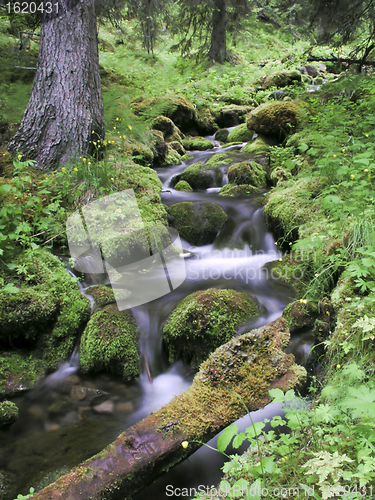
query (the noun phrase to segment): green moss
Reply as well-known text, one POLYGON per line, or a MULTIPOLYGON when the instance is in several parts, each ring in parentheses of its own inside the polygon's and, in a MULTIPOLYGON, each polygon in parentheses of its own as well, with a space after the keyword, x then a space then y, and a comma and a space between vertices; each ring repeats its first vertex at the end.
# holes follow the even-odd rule
POLYGON ((223 143, 226 143, 228 138, 229 132, 228 130, 224 128, 225 129, 219 129, 215 134, 215 140, 219 141, 223 143))
POLYGON ((0 394, 10 394, 29 389, 41 378, 46 374, 46 363, 36 356, 42 356, 42 353, 34 353, 30 354, 19 352, 0 352, 0 394))
POLYGON ((183 97, 175 95, 167 95, 162 97, 141 99, 137 102, 132 102, 132 108, 135 114, 143 117, 147 119, 155 118, 159 115, 163 115, 170 118, 182 131, 196 124, 197 114, 193 105, 188 100, 183 97))
POLYGON ((136 323, 132 314, 129 310, 121 311, 114 305, 109 305, 92 315, 81 338, 80 351, 80 365, 82 369, 87 372, 96 371, 105 371, 121 375, 125 380, 139 376, 139 360, 138 331, 136 323))
POLYGON ((181 237, 193 245, 201 245, 208 244, 213 242, 218 232, 226 221, 227 217, 223 209, 218 204, 211 202, 183 202, 171 205, 168 209, 170 220, 170 225, 178 231, 181 237))
POLYGON ((259 309, 255 301, 244 294, 233 290, 224 290, 210 289, 191 294, 182 300, 170 316, 163 330, 163 339, 168 349, 170 361, 181 359, 194 364, 206 359, 210 352, 233 337, 239 324, 259 313, 259 309))
POLYGON ((226 196, 246 196, 254 193, 258 193, 260 189, 256 187, 251 185, 245 184, 241 185, 233 184, 227 184, 220 189, 219 195, 226 196))
POLYGON ((279 88, 291 85, 295 82, 301 82, 301 75, 300 71, 296 70, 284 70, 265 76, 261 81, 262 88, 267 89, 273 86, 275 86, 279 88))
POLYGON ((277 167, 272 170, 270 177, 271 181, 273 185, 277 185, 279 183, 286 181, 292 177, 291 173, 285 169, 281 167, 277 167))
POLYGON ((217 153, 213 155, 205 162, 205 167, 210 166, 214 166, 214 167, 218 166, 222 166, 230 164, 234 160, 227 154, 229 153, 217 153))
POLYGON ((283 312, 283 318, 285 318, 290 331, 303 328, 313 325, 315 321, 319 314, 317 303, 309 301, 306 301, 301 299, 301 300, 293 302, 287 305, 283 312))
POLYGON ((254 131, 250 130, 245 123, 243 123, 231 130, 227 138, 226 142, 230 143, 235 142, 246 142, 252 140, 254 133, 254 131))
POLYGON ((257 187, 261 187, 266 185, 266 173, 261 165, 254 161, 249 162, 243 162, 237 163, 231 166, 228 171, 228 178, 229 182, 235 184, 239 185, 244 184, 249 184, 257 187))
POLYGON ((189 183, 183 180, 181 180, 176 184, 174 188, 179 191, 193 191, 193 190, 189 183))
POLYGON ((79 330, 83 323, 88 319, 90 311, 89 301, 81 295, 76 281, 67 271, 58 258, 43 250, 39 250, 30 255, 21 254, 15 261, 17 268, 21 270, 20 275, 2 268, 4 282, 10 282, 19 288, 19 292, 15 294, 4 292, 0 294, 1 326, 7 336, 1 337, 0 340, 5 348, 15 345, 19 347, 38 348, 43 354, 43 359, 49 366, 53 366, 57 361, 68 358, 74 347, 79 330))
POLYGON ((0 427, 3 425, 7 425, 13 423, 16 419, 17 421, 19 411, 17 406, 14 402, 8 401, 2 401, 4 402, 0 402, 0 427))
POLYGON ((85 293, 92 296, 95 302, 95 307, 100 308, 104 307, 104 306, 115 302, 115 298, 114 293, 111 287, 104 286, 100 285, 101 286, 93 286, 85 290, 85 293))
POLYGON ((188 150, 192 150, 205 151, 205 150, 214 148, 214 144, 210 141, 209 140, 204 138, 205 137, 190 137, 192 138, 187 138, 183 139, 182 143, 185 149, 188 150))
POLYGON ((208 164, 202 164, 202 162, 198 162, 193 164, 188 167, 180 174, 175 177, 174 180, 176 183, 181 180, 188 182, 190 186, 194 189, 206 189, 220 183, 223 175, 220 169, 220 166, 215 166, 208 164))
POLYGON ((181 164, 181 156, 174 148, 169 145, 168 146, 168 153, 166 154, 165 159, 163 163, 164 166, 177 165, 181 164))
POLYGON ((195 157, 191 154, 187 153, 185 154, 181 157, 181 161, 187 161, 195 157))
POLYGON ((258 137, 253 140, 248 142, 240 152, 245 153, 254 157, 262 157, 266 156, 269 151, 271 146, 275 145, 275 141, 271 139, 264 137, 258 137))
POLYGON ((302 108, 300 103, 296 101, 275 101, 262 104, 251 112, 247 120, 247 127, 259 134, 263 134, 267 136, 275 137, 281 139, 290 133, 301 123, 302 115, 302 108))
MULTIPOLYGON (((288 257, 284 257, 281 261, 277 260, 266 263, 263 267, 263 271, 268 279, 274 280, 274 283, 280 282, 285 286, 286 283, 291 286, 289 296, 290 298, 303 297, 306 291, 306 284, 303 280, 305 269, 305 267, 301 261, 293 261, 293 255, 289 255, 288 257)), ((285 290, 283 292, 285 295, 285 290)))

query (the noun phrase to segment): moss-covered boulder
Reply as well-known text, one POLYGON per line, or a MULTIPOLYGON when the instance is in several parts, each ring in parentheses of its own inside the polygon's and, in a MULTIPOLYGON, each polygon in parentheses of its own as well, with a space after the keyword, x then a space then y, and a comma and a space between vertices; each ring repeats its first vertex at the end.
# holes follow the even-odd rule
POLYGON ((296 70, 285 70, 270 74, 261 79, 261 84, 263 89, 267 89, 273 86, 275 86, 279 88, 288 86, 294 84, 294 82, 301 82, 301 75, 300 71, 296 70))
POLYGON ((109 305, 92 315, 82 335, 80 346, 80 366, 83 371, 88 372, 93 372, 104 371, 117 374, 121 376, 125 379, 130 379, 139 376, 139 359, 138 332, 137 325, 131 311, 127 310, 123 311, 119 311, 116 305, 109 305))
POLYGON ((87 321, 90 313, 90 305, 88 299, 82 296, 75 279, 71 276, 57 257, 44 250, 40 250, 31 255, 22 254, 15 259, 16 268, 18 273, 4 266, 0 268, 1 277, 5 285, 10 283, 18 290, 17 294, 4 291, 0 292, 0 349, 9 350, 15 348, 32 350, 38 349, 42 358, 48 366, 53 366, 57 361, 68 358, 72 352, 81 326, 87 321))
POLYGON ((204 163, 205 167, 211 166, 216 168, 217 167, 224 167, 232 163, 233 162, 233 158, 227 153, 216 153, 209 157, 209 159, 204 163))
POLYGON ((266 173, 262 166, 258 163, 254 161, 249 162, 243 162, 237 163, 231 166, 228 170, 228 179, 230 183, 240 185, 245 184, 249 184, 253 186, 260 187, 266 185, 266 173))
POLYGON ((91 296, 94 300, 96 308, 101 308, 107 305, 115 302, 115 298, 114 293, 111 287, 100 285, 96 286, 93 286, 86 289, 85 293, 91 296))
MULTIPOLYGON (((185 155, 186 153, 186 151, 181 142, 175 141, 173 141, 168 143, 168 147, 173 148, 181 157, 185 155)), ((180 159, 181 161, 181 158, 180 159)))
POLYGON ((317 303, 302 299, 291 303, 287 305, 283 312, 282 316, 287 322, 290 331, 301 329, 308 327, 312 327, 315 321, 319 315, 319 311, 317 303))
POLYGON ((182 141, 182 136, 180 130, 176 126, 172 120, 165 116, 161 115, 152 120, 151 129, 158 130, 162 132, 164 140, 167 142, 177 141, 180 142, 182 141))
POLYGON ((197 119, 197 114, 193 104, 183 97, 181 96, 171 94, 162 97, 139 99, 138 101, 134 101, 131 106, 134 113, 147 119, 154 118, 160 115, 163 115, 171 119, 183 132, 190 129, 196 125, 197 119))
POLYGON ((172 313, 163 329, 163 339, 168 351, 170 361, 181 359, 188 363, 197 364, 205 360, 212 351, 229 340, 234 336, 239 325, 255 316, 260 312, 256 302, 243 293, 232 290, 209 289, 202 291, 194 292, 181 301, 172 313))
POLYGON ((177 183, 181 180, 188 182, 191 187, 198 190, 205 189, 218 185, 221 183, 223 176, 220 166, 216 166, 205 163, 199 162, 191 165, 185 169, 182 173, 178 175, 173 178, 172 185, 177 183))
POLYGON ((43 353, 36 351, 30 353, 18 351, 14 352, 10 351, 0 351, 0 394, 9 395, 15 394, 32 388, 38 380, 45 376, 47 369, 46 363, 43 359, 43 353))
POLYGON ((205 150, 214 148, 214 144, 209 140, 203 137, 192 137, 183 139, 182 143, 184 148, 187 150, 192 150, 205 151, 205 150))
POLYGON ((198 117, 196 121, 196 128, 198 133, 203 136, 207 135, 211 135, 215 133, 218 129, 218 125, 217 125, 210 109, 201 109, 198 113, 198 117))
POLYGON ((272 138, 268 138, 264 136, 259 136, 252 140, 248 142, 240 152, 248 154, 254 158, 263 157, 267 155, 270 149, 270 147, 277 144, 277 141, 272 138))
POLYGON ((247 196, 259 192, 259 188, 256 187, 252 185, 246 184, 239 185, 235 184, 228 184, 224 186, 223 186, 219 192, 218 194, 224 196, 234 196, 232 197, 241 196, 247 196))
POLYGON ((221 108, 213 111, 216 123, 222 128, 232 127, 238 125, 246 121, 246 115, 255 107, 251 106, 228 105, 221 108))
POLYGON ((253 139, 254 131, 248 128, 246 123, 243 123, 231 130, 227 138, 227 142, 229 143, 234 142, 247 142, 253 139))
POLYGON ((227 217, 223 209, 218 204, 211 202, 182 202, 171 205, 168 209, 169 219, 170 225, 178 231, 181 237, 193 245, 198 246, 212 243, 219 231, 226 221, 227 217))
POLYGON ((302 110, 300 103, 294 100, 289 101, 277 101, 265 103, 261 105, 250 113, 247 120, 247 127, 251 130, 255 130, 256 133, 281 139, 290 133, 292 133, 301 122, 302 110))
POLYGON ((14 402, 10 401, 2 401, 4 402, 0 402, 0 427, 6 425, 8 425, 12 423, 17 420, 19 411, 17 406, 14 402))
POLYGON ((227 129, 219 129, 215 134, 215 140, 219 141, 223 143, 226 143, 228 138, 229 132, 227 129))
POLYGON ((162 162, 162 166, 166 166, 177 165, 181 164, 181 156, 169 143, 168 146, 168 152, 165 157, 164 161, 162 162))
POLYGON ((181 180, 176 184, 174 188, 178 191, 193 191, 193 190, 189 183, 183 180, 181 180))

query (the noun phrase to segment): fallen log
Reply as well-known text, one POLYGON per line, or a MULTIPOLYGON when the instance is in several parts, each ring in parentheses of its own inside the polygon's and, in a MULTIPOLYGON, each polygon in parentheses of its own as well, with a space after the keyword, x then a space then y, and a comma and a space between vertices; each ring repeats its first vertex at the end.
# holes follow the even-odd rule
POLYGON ((124 432, 111 444, 92 458, 84 462, 32 497, 38 500, 49 500, 62 499, 77 500, 130 499, 136 494, 175 465, 185 459, 220 431, 246 413, 238 395, 242 398, 250 411, 262 408, 270 401, 268 391, 276 387, 286 391, 302 383, 306 375, 306 370, 294 363, 294 355, 282 352, 289 341, 289 331, 283 318, 279 318, 270 324, 235 338, 217 349, 201 366, 190 388, 167 404, 124 432), (180 444, 185 441, 189 443, 186 449, 180 444))

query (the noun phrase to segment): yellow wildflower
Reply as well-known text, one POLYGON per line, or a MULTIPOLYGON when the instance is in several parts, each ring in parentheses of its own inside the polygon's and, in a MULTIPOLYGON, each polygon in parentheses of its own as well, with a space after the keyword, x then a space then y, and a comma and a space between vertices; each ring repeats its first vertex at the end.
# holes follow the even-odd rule
POLYGON ((113 129, 116 130, 116 127, 114 125, 113 129))
POLYGON ((95 133, 93 129, 91 133, 94 134, 95 133))
POLYGON ((341 367, 341 365, 339 364, 337 364, 337 369, 340 369, 341 367))
POLYGON ((181 444, 181 446, 185 449, 187 448, 189 443, 187 442, 189 441, 183 441, 181 444))
POLYGON ((365 135, 368 139, 369 135, 367 132, 365 135))
POLYGON ((45 177, 45 180, 48 180, 48 177, 45 177))
POLYGON ((62 167, 61 170, 64 174, 66 170, 65 167, 62 167))
POLYGON ((131 130, 132 130, 132 126, 130 125, 128 125, 128 129, 131 130))
POLYGON ((369 172, 369 169, 367 168, 363 170, 365 171, 363 172, 369 172))
POLYGON ((126 139, 126 135, 123 135, 122 138, 125 139, 126 139))
POLYGON ((111 180, 114 181, 114 179, 115 178, 111 177, 111 180))
POLYGON ((119 119, 120 118, 116 117, 116 121, 119 121, 119 119))
POLYGON ((76 167, 75 166, 73 170, 76 172, 78 171, 78 168, 76 167))
POLYGON ((335 159, 337 155, 335 154, 333 156, 335 159))
POLYGON ((17 156, 18 160, 21 160, 22 156, 22 154, 20 154, 17 156))
POLYGON ((91 165, 91 162, 89 160, 88 165, 91 165))
POLYGON ((356 177, 355 176, 354 174, 350 174, 352 175, 350 176, 352 180, 356 177))
POLYGON ((103 141, 103 146, 106 146, 107 145, 107 141, 103 141))
POLYGON ((82 158, 82 161, 85 162, 86 162, 86 158, 82 158))

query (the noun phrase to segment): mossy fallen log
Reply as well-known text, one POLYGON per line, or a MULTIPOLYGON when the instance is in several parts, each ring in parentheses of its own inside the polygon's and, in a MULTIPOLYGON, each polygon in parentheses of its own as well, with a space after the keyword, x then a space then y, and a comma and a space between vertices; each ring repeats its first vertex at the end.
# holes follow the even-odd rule
POLYGON ((130 499, 136 494, 175 465, 185 459, 225 427, 245 414, 245 410, 238 396, 242 398, 250 411, 264 407, 269 401, 268 391, 276 387, 286 391, 302 383, 306 375, 304 368, 296 365, 292 354, 286 355, 283 350, 289 341, 289 332, 285 319, 279 318, 270 324, 235 338, 217 349, 201 366, 190 388, 157 411, 124 432, 101 452, 73 469, 67 474, 32 497, 39 500, 69 499, 74 500, 130 499), (181 445, 184 440, 189 443, 185 450, 181 445))

